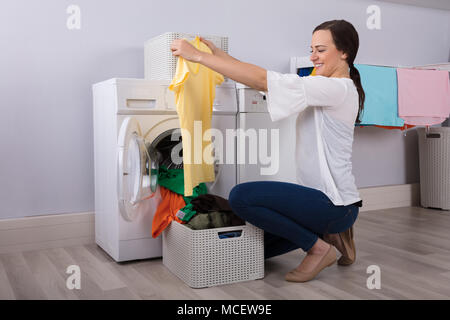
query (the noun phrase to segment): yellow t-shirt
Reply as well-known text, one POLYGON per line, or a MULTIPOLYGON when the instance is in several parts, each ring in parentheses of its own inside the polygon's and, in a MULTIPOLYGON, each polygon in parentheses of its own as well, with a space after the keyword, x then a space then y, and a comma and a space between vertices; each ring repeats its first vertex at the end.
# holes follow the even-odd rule
MULTIPOLYGON (((200 182, 209 182, 214 181, 215 177, 214 170, 211 139, 211 132, 207 129, 211 129, 212 107, 215 97, 215 86, 221 84, 224 80, 223 76, 216 72, 198 63, 190 62, 179 56, 175 75, 169 87, 170 90, 174 91, 177 111, 180 121, 180 127, 182 131, 183 158, 184 176, 184 196, 191 196, 193 190, 200 182)), ((205 52, 212 53, 210 49, 197 37, 190 43, 200 50, 205 52)))

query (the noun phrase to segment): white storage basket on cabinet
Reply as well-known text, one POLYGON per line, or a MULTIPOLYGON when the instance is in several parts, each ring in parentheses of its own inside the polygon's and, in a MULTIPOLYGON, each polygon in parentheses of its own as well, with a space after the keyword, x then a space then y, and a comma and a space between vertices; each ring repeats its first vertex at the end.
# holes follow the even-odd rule
POLYGON ((200 288, 251 280, 259 279, 264 277, 264 231, 248 223, 246 225, 200 230, 193 230, 175 221, 163 231, 163 264, 172 272, 192 288, 200 288), (241 231, 241 235, 237 237, 220 239, 218 234, 232 231, 241 231))
POLYGON ((422 128, 418 128, 420 175, 421 206, 428 208, 439 208, 445 210, 450 210, 450 127, 430 127, 428 133, 422 128))
MULTIPOLYGON (((193 34, 172 32, 167 32, 151 39, 145 42, 145 78, 151 80, 172 80, 176 71, 177 57, 173 56, 170 46, 175 39, 180 39, 184 38, 191 42, 197 35, 193 34)), ((214 43, 215 46, 228 53, 228 37, 203 35, 199 36, 214 43)))

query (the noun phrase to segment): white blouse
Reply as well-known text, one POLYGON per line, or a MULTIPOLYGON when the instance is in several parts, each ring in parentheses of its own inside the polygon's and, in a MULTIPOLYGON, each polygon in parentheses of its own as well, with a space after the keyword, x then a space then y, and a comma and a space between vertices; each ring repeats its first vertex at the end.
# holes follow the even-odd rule
POLYGON ((295 74, 283 74, 272 71, 267 71, 267 99, 268 111, 273 122, 292 116, 296 116, 296 175, 298 183, 304 186, 320 190, 327 195, 334 205, 349 205, 361 200, 352 171, 352 147, 355 121, 358 113, 359 102, 358 93, 352 79, 317 76, 300 77, 295 74))

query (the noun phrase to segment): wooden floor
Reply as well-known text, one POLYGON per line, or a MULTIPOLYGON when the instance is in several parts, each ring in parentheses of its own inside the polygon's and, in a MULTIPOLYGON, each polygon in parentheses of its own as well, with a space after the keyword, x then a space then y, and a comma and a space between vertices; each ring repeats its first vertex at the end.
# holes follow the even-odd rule
POLYGON ((334 265, 326 269, 315 279, 307 283, 292 283, 284 281, 284 274, 298 265, 305 254, 300 250, 266 260, 265 279, 201 289, 191 289, 164 267, 161 259, 151 259, 117 264, 95 244, 89 245, 4 254, 0 254, 0 299, 276 299, 450 299, 450 212, 416 207, 406 207, 379 211, 361 212, 355 226, 355 238, 357 249, 357 260, 353 265, 346 267, 334 265), (75 264, 81 267, 81 290, 69 290, 66 286, 66 267, 75 264), (372 275, 367 272, 367 268, 372 265, 377 265, 381 272, 381 289, 367 289, 367 278, 372 275))

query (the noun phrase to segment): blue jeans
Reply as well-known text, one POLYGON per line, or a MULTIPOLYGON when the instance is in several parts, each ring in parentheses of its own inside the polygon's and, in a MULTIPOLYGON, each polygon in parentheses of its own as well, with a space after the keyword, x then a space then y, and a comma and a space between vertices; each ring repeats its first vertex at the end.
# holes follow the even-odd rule
POLYGON ((265 259, 283 254, 298 248, 308 251, 315 244, 319 237, 323 239, 323 234, 343 232, 352 226, 357 218, 360 208, 354 205, 340 206, 335 206, 322 191, 296 184, 272 181, 259 181, 239 184, 232 189, 229 195, 229 203, 235 214, 255 226, 264 230, 265 259))

